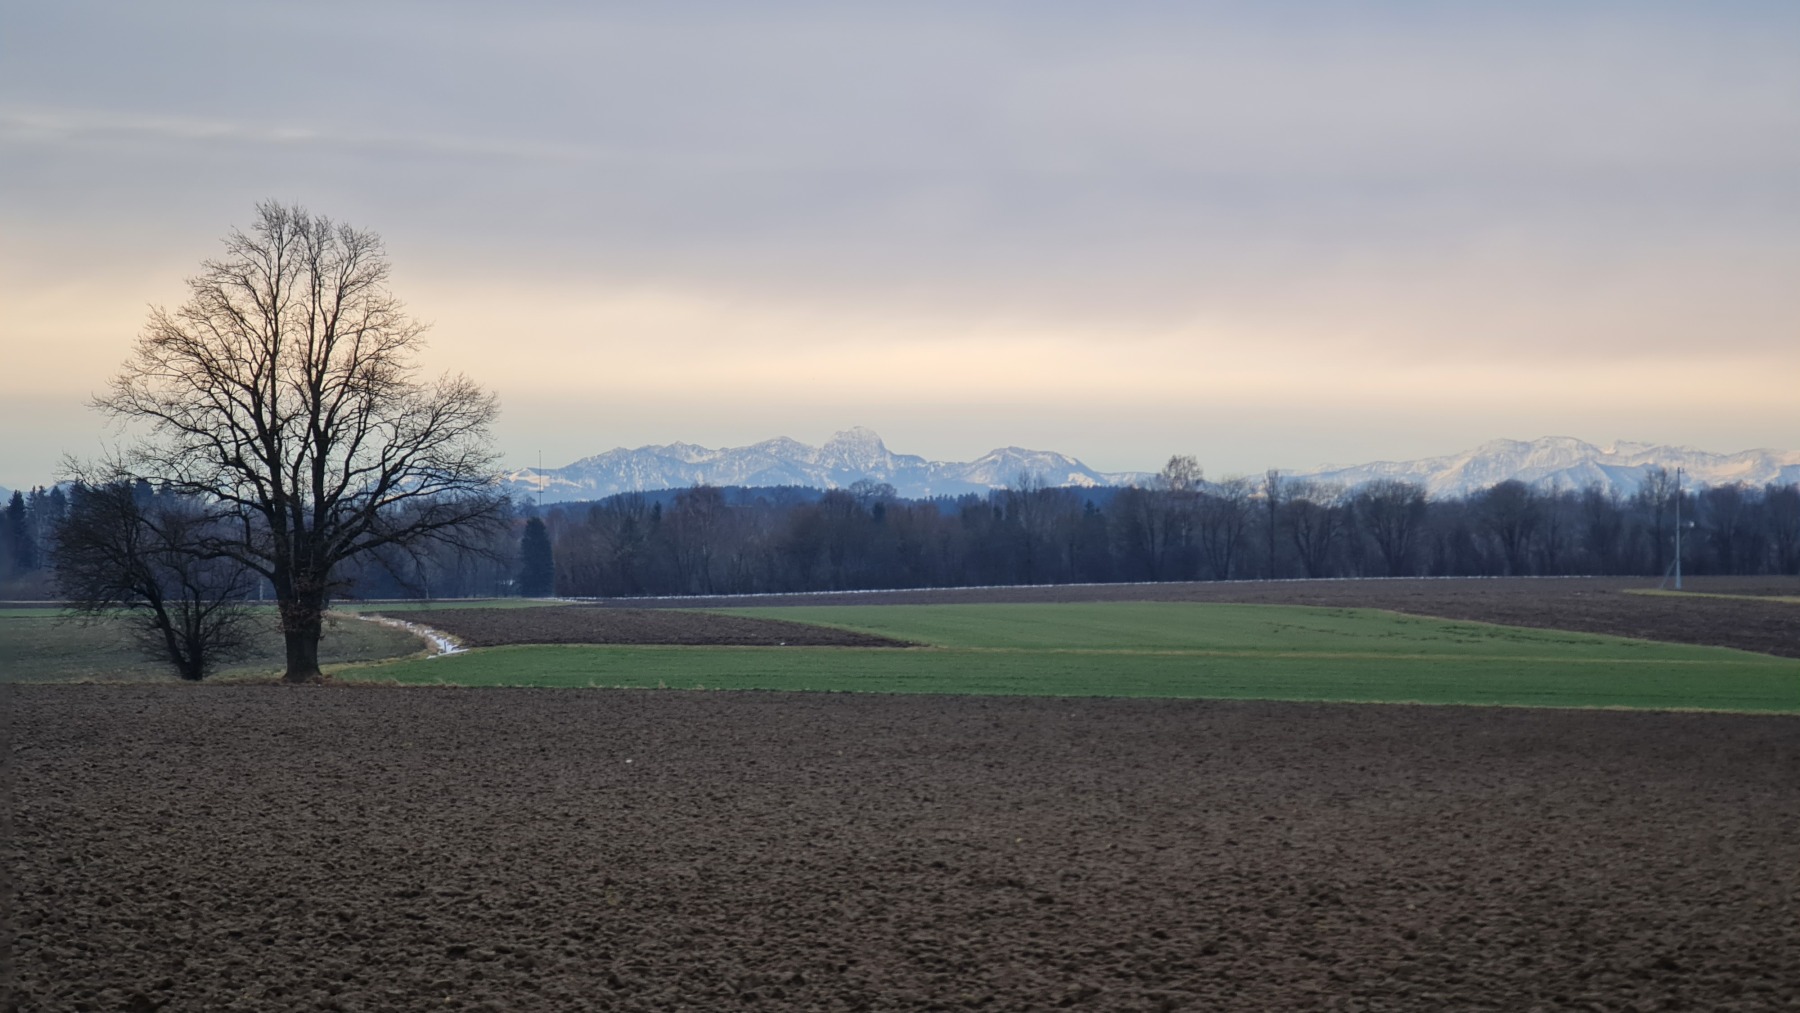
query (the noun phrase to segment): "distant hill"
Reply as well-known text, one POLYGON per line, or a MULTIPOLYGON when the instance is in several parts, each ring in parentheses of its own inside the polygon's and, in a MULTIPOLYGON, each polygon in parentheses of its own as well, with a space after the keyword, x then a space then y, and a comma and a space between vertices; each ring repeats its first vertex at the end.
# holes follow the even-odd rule
POLYGON ((1690 448, 1623 442, 1604 448, 1568 437, 1547 437, 1531 441, 1495 440, 1459 454, 1401 462, 1384 462, 1327 468, 1296 477, 1354 487, 1378 479, 1400 479, 1420 485, 1434 498, 1457 498, 1514 478, 1543 489, 1582 489, 1593 486, 1624 496, 1635 494, 1652 468, 1682 469, 1690 486, 1744 483, 1752 485, 1800 483, 1800 452, 1759 449, 1730 454, 1711 453, 1690 448))
MULTIPOLYGON (((1053 486, 1087 488, 1148 484, 1155 475, 1145 472, 1101 472, 1066 454, 1015 447, 998 448, 970 462, 943 462, 892 452, 875 432, 859 427, 839 432, 820 447, 781 437, 745 447, 713 449, 685 443, 614 449, 559 468, 521 469, 503 476, 517 497, 534 497, 541 484, 545 503, 602 499, 620 493, 689 488, 693 486, 847 488, 863 480, 891 485, 899 496, 915 499, 981 493, 1006 487, 1026 472, 1053 486)), ((1683 469, 1691 485, 1800 483, 1800 452, 1763 449, 1722 455, 1689 448, 1622 442, 1604 448, 1571 438, 1547 437, 1532 441, 1495 440, 1459 454, 1415 460, 1328 467, 1289 476, 1353 487, 1378 479, 1400 479, 1423 486, 1434 498, 1457 498, 1514 478, 1544 489, 1580 489, 1595 485, 1624 497, 1634 494, 1652 468, 1683 469)))

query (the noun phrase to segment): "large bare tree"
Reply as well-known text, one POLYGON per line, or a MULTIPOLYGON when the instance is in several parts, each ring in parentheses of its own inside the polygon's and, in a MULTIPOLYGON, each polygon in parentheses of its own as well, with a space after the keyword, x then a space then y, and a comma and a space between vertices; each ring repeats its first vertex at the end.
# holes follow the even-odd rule
POLYGON ((390 267, 380 237, 293 206, 264 202, 248 232, 235 230, 225 239, 226 253, 188 281, 189 300, 174 311, 155 308, 127 363, 95 407, 144 431, 125 459, 130 472, 204 504, 231 532, 208 549, 236 559, 271 583, 287 647, 287 681, 319 679, 318 645, 338 566, 365 553, 401 550, 435 540, 460 540, 493 520, 504 498, 494 483, 487 435, 498 410, 494 397, 460 374, 423 381, 415 360, 425 329, 387 288, 390 267))

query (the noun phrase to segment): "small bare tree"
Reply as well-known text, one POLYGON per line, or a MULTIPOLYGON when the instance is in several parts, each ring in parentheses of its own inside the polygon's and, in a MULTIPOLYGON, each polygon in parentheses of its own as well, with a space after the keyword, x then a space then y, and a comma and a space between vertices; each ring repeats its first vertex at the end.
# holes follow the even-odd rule
POLYGON ((1647 470, 1636 497, 1639 507, 1651 516, 1651 529, 1652 573, 1659 575, 1667 572, 1666 554, 1669 550, 1670 515, 1677 492, 1676 476, 1664 467, 1653 467, 1647 470))
POLYGON ((462 375, 422 381, 414 361, 425 329, 386 288, 390 268, 379 236, 293 207, 264 202, 250 231, 229 234, 223 259, 209 260, 188 283, 189 300, 173 312, 155 308, 131 358, 95 406, 116 419, 148 429, 125 457, 129 471, 202 504, 215 522, 200 553, 231 558, 269 581, 279 607, 289 682, 319 679, 318 645, 337 567, 359 556, 434 540, 456 542, 493 521, 504 503, 492 476, 488 430, 498 411, 495 399, 462 375))
POLYGON ((1252 482, 1245 477, 1232 477, 1213 484, 1211 489, 1201 497, 1198 513, 1198 533, 1202 554, 1214 579, 1227 580, 1234 578, 1240 555, 1246 549, 1245 537, 1252 513, 1252 482))
POLYGON ((1277 545, 1284 498, 1285 482, 1279 469, 1269 469, 1265 474, 1262 489, 1267 556, 1267 576, 1270 580, 1278 578, 1277 559, 1277 545))
POLYGON ((1287 490, 1287 501, 1283 510, 1297 555, 1308 579, 1328 576, 1331 562, 1346 524, 1344 505, 1345 495, 1341 486, 1303 481, 1290 481, 1287 490))
POLYGON ((221 663, 244 655, 254 617, 244 599, 254 590, 253 576, 240 562, 206 548, 217 539, 216 522, 195 502, 170 494, 153 492, 146 484, 114 479, 97 485, 75 484, 68 512, 58 525, 51 555, 59 590, 74 615, 86 621, 114 619, 124 622, 150 656, 167 660, 183 680, 199 681, 221 663))

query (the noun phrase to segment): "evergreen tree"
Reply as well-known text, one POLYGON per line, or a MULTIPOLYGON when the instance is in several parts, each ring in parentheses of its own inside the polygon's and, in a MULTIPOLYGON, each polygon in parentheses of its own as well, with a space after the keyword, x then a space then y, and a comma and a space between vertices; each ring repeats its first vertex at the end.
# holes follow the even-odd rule
POLYGON ((546 525, 541 518, 534 516, 528 520, 521 540, 520 555, 522 567, 520 578, 521 594, 527 597, 541 597, 553 594, 555 582, 555 571, 552 545, 546 525))
POLYGON ((15 567, 20 571, 29 571, 35 568, 35 542, 27 521, 27 509, 24 494, 15 490, 12 494, 5 511, 6 533, 11 543, 12 559, 15 567))

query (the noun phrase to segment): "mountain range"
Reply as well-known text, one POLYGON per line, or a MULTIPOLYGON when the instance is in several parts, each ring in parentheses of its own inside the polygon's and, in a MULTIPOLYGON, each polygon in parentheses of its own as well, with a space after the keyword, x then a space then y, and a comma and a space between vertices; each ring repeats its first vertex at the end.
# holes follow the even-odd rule
POLYGON ((1800 483, 1800 452, 1759 449, 1730 454, 1712 453, 1695 449, 1620 441, 1605 448, 1567 437, 1547 437, 1531 441, 1495 440, 1459 454, 1401 462, 1385 462, 1324 468, 1302 477, 1352 488, 1377 479, 1401 479, 1420 485, 1434 498, 1457 498, 1514 478, 1541 489, 1583 489, 1593 486, 1624 496, 1635 494, 1651 469, 1683 470, 1685 483, 1691 486, 1789 484, 1800 483))
POLYGON ((1010 447, 996 449, 971 462, 938 462, 889 450, 875 431, 858 427, 836 433, 821 447, 782 437, 739 448, 712 449, 686 443, 618 448, 555 469, 521 469, 503 477, 520 496, 536 495, 541 481, 544 502, 597 499, 622 492, 680 488, 701 484, 720 486, 800 486, 825 489, 846 488, 861 480, 889 484, 902 497, 956 496, 1004 487, 1026 472, 1054 486, 1092 487, 1141 483, 1151 476, 1139 473, 1098 473, 1067 454, 1010 447))
MULTIPOLYGON (((503 479, 521 499, 542 492, 544 502, 593 500, 623 492, 684 488, 700 484, 719 486, 799 486, 823 489, 846 488, 861 480, 889 484, 902 497, 955 496, 1003 488, 1027 473, 1052 486, 1089 488, 1148 484, 1155 476, 1146 472, 1099 472, 1066 454, 1013 447, 998 448, 970 462, 942 462, 890 451, 874 431, 859 427, 839 432, 820 447, 781 437, 744 447, 713 449, 685 443, 614 449, 559 468, 516 470, 503 479)), ((1529 441, 1495 440, 1459 454, 1408 461, 1326 467, 1288 477, 1353 487, 1379 479, 1400 479, 1423 486, 1434 498, 1458 497, 1514 478, 1545 489, 1578 489, 1596 485, 1609 492, 1631 496, 1652 468, 1681 469, 1693 485, 1800 483, 1800 452, 1763 450, 1720 455, 1686 448, 1622 442, 1604 448, 1563 436, 1529 441)))

